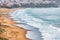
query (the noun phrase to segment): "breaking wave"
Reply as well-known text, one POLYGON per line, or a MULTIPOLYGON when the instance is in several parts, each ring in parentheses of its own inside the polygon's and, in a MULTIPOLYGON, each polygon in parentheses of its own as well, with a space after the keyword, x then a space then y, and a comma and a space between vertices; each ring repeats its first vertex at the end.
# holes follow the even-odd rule
POLYGON ((60 40, 60 8, 25 8, 27 9, 17 10, 12 13, 11 14, 11 18, 14 18, 12 19, 20 24, 14 24, 21 27, 21 25, 23 29, 24 28, 32 31, 28 31, 26 35, 26 37, 30 38, 28 39, 37 40, 60 40))

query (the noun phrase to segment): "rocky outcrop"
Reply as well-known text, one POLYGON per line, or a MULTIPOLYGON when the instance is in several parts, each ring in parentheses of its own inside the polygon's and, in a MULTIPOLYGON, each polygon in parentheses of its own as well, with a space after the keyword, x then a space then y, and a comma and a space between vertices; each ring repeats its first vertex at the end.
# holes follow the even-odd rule
POLYGON ((11 1, 13 0, 7 1, 8 0, 4 1, 5 2, 0 1, 1 3, 0 2, 0 7, 10 8, 14 8, 23 7, 58 7, 58 3, 57 3, 54 1, 55 2, 51 1, 53 2, 47 1, 42 1, 42 2, 38 0, 36 3, 36 0, 33 2, 34 1, 27 2, 29 1, 25 1, 15 0, 11 1))

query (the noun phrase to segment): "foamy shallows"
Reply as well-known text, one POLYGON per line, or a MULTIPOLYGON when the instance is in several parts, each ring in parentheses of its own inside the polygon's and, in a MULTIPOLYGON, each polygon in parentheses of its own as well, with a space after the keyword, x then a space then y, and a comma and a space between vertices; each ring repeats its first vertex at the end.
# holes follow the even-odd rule
POLYGON ((30 38, 28 39, 37 40, 60 40, 60 8, 28 8, 21 10, 17 10, 12 13, 11 14, 11 18, 13 18, 13 20, 17 22, 18 23, 20 24, 14 24, 25 29, 29 30, 31 30, 27 32, 26 37, 30 38))

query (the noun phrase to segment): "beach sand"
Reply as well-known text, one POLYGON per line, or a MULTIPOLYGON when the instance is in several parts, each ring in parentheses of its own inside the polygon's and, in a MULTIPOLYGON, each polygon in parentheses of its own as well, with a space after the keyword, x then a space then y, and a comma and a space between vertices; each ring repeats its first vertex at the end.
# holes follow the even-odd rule
POLYGON ((4 8, 0 8, 0 14, 4 14, 4 15, 0 15, 0 28, 4 29, 6 31, 1 34, 0 35, 0 36, 8 39, 9 40, 29 40, 26 36, 26 34, 28 30, 25 29, 17 26, 13 24, 16 24, 16 22, 12 21, 14 20, 8 17, 4 16, 5 14, 7 15, 9 13, 14 11, 15 10, 17 9, 10 9, 4 8))

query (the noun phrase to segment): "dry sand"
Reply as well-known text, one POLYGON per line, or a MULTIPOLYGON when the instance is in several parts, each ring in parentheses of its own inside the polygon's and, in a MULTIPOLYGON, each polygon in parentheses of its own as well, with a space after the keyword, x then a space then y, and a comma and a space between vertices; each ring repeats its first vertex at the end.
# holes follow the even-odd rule
MULTIPOLYGON (((17 24, 13 21, 14 20, 8 17, 2 16, 0 18, 0 25, 1 23, 0 28, 6 29, 4 30, 6 31, 2 34, 0 34, 1 37, 4 37, 9 39, 10 40, 29 40, 26 36, 26 34, 28 30, 21 28, 13 24, 17 24)), ((0 14, 7 14, 14 11, 15 10, 17 9, 12 9, 0 8, 0 14)))

